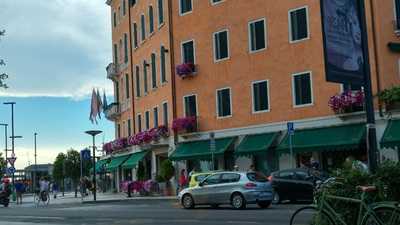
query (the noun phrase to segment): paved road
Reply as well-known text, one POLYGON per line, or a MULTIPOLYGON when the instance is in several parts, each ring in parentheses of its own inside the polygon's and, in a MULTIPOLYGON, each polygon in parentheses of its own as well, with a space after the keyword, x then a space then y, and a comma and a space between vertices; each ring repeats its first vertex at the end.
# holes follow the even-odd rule
POLYGON ((139 224, 147 225, 151 224, 160 225, 167 224, 171 225, 175 224, 180 225, 206 225, 233 224, 244 225, 248 224, 255 225, 267 224, 272 225, 288 225, 289 218, 291 214, 300 205, 284 205, 274 206, 269 209, 260 209, 255 206, 251 206, 244 210, 234 210, 227 206, 216 209, 205 207, 192 210, 183 210, 175 201, 155 200, 135 200, 115 203, 85 204, 76 203, 56 204, 36 208, 30 203, 20 206, 12 205, 8 208, 0 208, 0 225, 89 225, 93 224, 106 225, 122 225, 139 224))

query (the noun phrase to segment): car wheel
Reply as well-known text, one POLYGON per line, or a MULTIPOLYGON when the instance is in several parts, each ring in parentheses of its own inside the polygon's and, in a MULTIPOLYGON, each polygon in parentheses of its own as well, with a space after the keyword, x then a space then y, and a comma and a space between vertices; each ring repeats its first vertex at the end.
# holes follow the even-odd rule
POLYGON ((246 207, 246 203, 244 198, 241 194, 237 193, 233 195, 231 200, 231 204, 234 209, 244 209, 246 207))
POLYGON ((194 201, 191 195, 187 194, 183 196, 182 201, 182 206, 186 209, 193 209, 194 207, 194 201))
POLYGON ((273 194, 273 198, 272 203, 275 204, 279 204, 281 201, 280 196, 278 192, 274 191, 273 194))
POLYGON ((265 208, 263 209, 268 208, 269 208, 272 202, 270 201, 261 201, 257 202, 257 203, 260 208, 265 208))

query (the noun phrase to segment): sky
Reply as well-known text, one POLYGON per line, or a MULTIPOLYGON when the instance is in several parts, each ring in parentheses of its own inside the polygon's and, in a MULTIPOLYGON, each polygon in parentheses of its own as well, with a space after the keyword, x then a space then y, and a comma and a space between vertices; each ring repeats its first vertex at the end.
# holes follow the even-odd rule
MULTIPOLYGON (((71 148, 81 150, 91 144, 91 138, 83 132, 89 129, 98 129, 103 130, 105 134, 99 136, 97 143, 114 139, 114 125, 103 117, 97 125, 93 124, 88 120, 90 109, 90 95, 93 88, 97 88, 107 93, 109 104, 112 100, 112 82, 106 79, 106 65, 112 61, 111 40, 111 26, 109 9, 104 0, 0 0, 0 30, 6 29, 6 35, 0 39, 0 58, 5 60, 6 66, 0 66, 0 73, 6 72, 9 76, 7 83, 11 88, 0 90, 0 122, 11 124, 11 106, 1 104, 6 101, 15 101, 15 135, 20 135, 24 138, 15 140, 16 168, 23 168, 34 162, 33 140, 34 132, 38 132, 37 141, 37 163, 52 163, 59 152, 65 152, 71 148)), ((4 128, 0 126, 0 150, 4 153, 4 128)), ((12 144, 9 139, 9 149, 12 144)))

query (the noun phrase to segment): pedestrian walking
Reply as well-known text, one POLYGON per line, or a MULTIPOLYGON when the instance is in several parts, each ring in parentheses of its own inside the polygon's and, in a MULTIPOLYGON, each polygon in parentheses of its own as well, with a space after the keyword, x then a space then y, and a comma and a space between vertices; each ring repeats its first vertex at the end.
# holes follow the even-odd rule
POLYGON ((179 179, 179 191, 184 190, 182 189, 186 188, 186 186, 188 182, 188 180, 186 174, 186 170, 184 169, 182 169, 181 172, 179 179))
POLYGON ((57 194, 59 190, 58 184, 57 183, 53 183, 53 194, 55 196, 53 196, 55 200, 57 198, 57 194))
POLYGON ((21 182, 23 181, 17 180, 15 184, 16 198, 17 204, 22 204, 22 195, 25 191, 25 185, 21 182))

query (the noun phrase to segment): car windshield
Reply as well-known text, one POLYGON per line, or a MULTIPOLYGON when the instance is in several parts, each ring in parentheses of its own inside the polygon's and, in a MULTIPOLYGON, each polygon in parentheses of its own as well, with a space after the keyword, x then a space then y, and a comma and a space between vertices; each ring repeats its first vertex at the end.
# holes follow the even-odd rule
POLYGON ((196 182, 200 182, 204 180, 209 174, 202 174, 204 175, 199 175, 194 178, 196 182))
POLYGON ((259 172, 250 172, 246 174, 248 175, 247 176, 250 181, 257 182, 268 182, 268 179, 263 173, 259 172))

